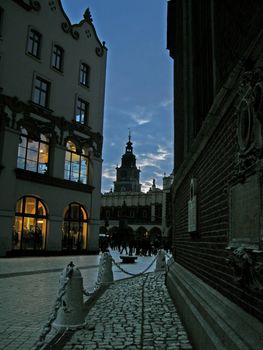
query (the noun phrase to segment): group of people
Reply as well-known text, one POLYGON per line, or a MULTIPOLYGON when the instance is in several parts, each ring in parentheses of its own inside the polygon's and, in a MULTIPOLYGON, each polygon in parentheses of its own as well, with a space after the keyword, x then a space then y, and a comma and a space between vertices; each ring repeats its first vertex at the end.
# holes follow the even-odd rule
POLYGON ((100 247, 101 251, 107 251, 109 247, 113 250, 118 250, 120 254, 143 256, 149 256, 156 255, 159 249, 161 248, 170 253, 171 251, 171 246, 170 241, 159 238, 151 239, 148 237, 144 237, 140 239, 131 238, 129 239, 114 239, 110 237, 106 236, 100 240, 100 247))

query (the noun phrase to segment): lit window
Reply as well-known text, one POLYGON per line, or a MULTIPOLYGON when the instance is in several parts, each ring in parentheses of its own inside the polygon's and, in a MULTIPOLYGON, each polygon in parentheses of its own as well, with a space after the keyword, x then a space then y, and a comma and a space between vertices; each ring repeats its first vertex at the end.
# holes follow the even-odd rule
POLYGON ((36 140, 29 137, 27 132, 25 129, 21 129, 20 137, 20 141, 18 149, 17 166, 18 168, 34 172, 45 174, 48 169, 49 147, 49 139, 45 135, 41 134, 39 139, 36 140))
POLYGON ((89 106, 88 102, 87 102, 80 98, 78 98, 77 101, 76 109, 75 120, 76 121, 82 124, 87 124, 88 120, 88 114, 89 106))
POLYGON ((41 38, 41 34, 35 30, 31 29, 29 32, 28 37, 27 52, 33 56, 37 58, 41 57, 40 56, 40 50, 41 38))
POLYGON ((50 83, 47 81, 43 79, 38 76, 36 76, 34 81, 33 94, 33 102, 40 105, 47 108, 48 104, 50 89, 50 83))
POLYGON ((63 227, 63 238, 62 245, 63 249, 70 250, 82 250, 87 248, 87 243, 88 221, 88 216, 86 211, 83 206, 77 203, 70 203, 65 213, 63 227))
POLYGON ((13 229, 13 235, 12 239, 13 249, 41 250, 45 249, 45 244, 47 225, 47 211, 45 206, 43 202, 39 199, 35 197, 29 197, 27 196, 22 198, 17 202, 16 206, 15 223, 13 229))
POLYGON ((88 65, 84 63, 81 63, 80 68, 80 83, 85 86, 88 87, 89 87, 90 73, 90 69, 88 65))
POLYGON ((66 147, 67 147, 65 161, 64 178, 71 181, 78 182, 85 184, 87 184, 88 177, 89 159, 85 154, 85 153, 82 149, 82 153, 78 152, 74 143, 70 141, 68 141, 66 147))
POLYGON ((63 50, 60 46, 56 45, 53 46, 52 57, 52 67, 59 71, 62 71, 63 63, 63 50))

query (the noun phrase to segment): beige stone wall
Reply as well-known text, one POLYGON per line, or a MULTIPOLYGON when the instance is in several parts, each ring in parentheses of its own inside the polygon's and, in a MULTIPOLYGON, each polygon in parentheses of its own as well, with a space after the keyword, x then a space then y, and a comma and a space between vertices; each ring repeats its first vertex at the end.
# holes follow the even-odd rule
POLYGON ((98 249, 102 160, 101 156, 103 125, 104 101, 107 50, 98 38, 93 24, 87 18, 78 24, 72 26, 62 8, 60 0, 50 1, 39 1, 40 9, 32 7, 29 1, 21 1, 22 6, 15 1, 3 0, 0 5, 2 12, 0 39, 0 87, 2 91, 1 101, 0 132, 0 255, 4 255, 12 249, 11 243, 12 229, 14 223, 15 207, 17 200, 24 196, 35 196, 39 198, 46 204, 48 212, 47 250, 61 250, 62 224, 65 210, 69 203, 76 202, 82 205, 86 210, 89 220, 88 250, 94 251, 98 249), (16 174, 20 122, 26 119, 29 123, 34 122, 37 128, 46 125, 56 136, 50 141, 49 170, 44 182, 36 181, 36 173, 23 175, 23 179, 16 174), (77 183, 61 186, 55 186, 54 182, 63 183, 66 146, 66 141, 71 138, 78 140, 80 144, 88 144, 89 155, 92 166, 92 177, 89 184, 93 188, 81 190, 77 183), (51 85, 48 108, 43 108, 31 103, 32 95, 33 79, 37 75, 48 81, 51 85), (28 32, 31 27, 36 30, 42 35, 39 59, 35 58, 27 53, 28 32), (89 112, 87 126, 74 122, 76 103, 77 96, 89 103, 89 112), (51 67, 52 48, 55 43, 64 49, 63 72, 58 72, 51 67), (90 83, 88 88, 79 84, 80 62, 86 63, 90 68, 90 83))

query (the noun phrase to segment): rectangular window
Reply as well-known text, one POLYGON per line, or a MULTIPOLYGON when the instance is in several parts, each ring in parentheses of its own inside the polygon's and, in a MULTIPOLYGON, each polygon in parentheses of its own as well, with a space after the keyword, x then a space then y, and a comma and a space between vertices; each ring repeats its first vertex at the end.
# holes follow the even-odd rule
POLYGON ((58 45, 54 45, 53 47, 52 56, 52 67, 59 71, 62 71, 63 65, 63 56, 64 50, 59 46, 58 45))
POLYGON ((88 65, 84 63, 81 63, 80 68, 80 83, 85 86, 88 87, 89 87, 90 73, 90 69, 88 65))
POLYGON ((35 30, 34 29, 30 29, 28 36, 27 52, 31 55, 37 58, 40 58, 40 50, 41 38, 41 34, 35 30))
POLYGON ((88 112, 89 106, 88 102, 87 102, 80 98, 78 98, 77 101, 76 112, 75 117, 75 121, 76 121, 82 124, 87 124, 88 120, 88 112))
POLYGON ((20 135, 20 141, 18 149, 17 166, 19 168, 30 171, 45 174, 48 169, 49 147, 49 140, 45 135, 41 134, 40 136, 40 140, 34 140, 27 135, 27 130, 23 129, 20 135))
POLYGON ((33 94, 33 102, 40 105, 44 107, 48 107, 48 103, 50 88, 50 83, 47 81, 43 79, 38 76, 37 75, 34 81, 33 94))

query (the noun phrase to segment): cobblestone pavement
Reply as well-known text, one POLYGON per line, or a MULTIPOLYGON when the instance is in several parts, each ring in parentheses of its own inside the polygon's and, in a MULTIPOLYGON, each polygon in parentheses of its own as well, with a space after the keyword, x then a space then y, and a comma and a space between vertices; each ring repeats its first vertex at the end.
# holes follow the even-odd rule
MULTIPOLYGON (((82 275, 85 288, 92 290, 97 279, 97 274, 100 255, 94 256, 73 256, 59 257, 15 258, 0 258, 0 350, 29 350, 37 339, 49 317, 55 301, 58 289, 59 275, 63 268, 71 261, 80 268, 82 275)), ((152 261, 153 257, 139 257, 137 264, 126 265, 128 270, 134 273, 144 270, 152 261)), ((124 273, 118 270, 116 266, 113 266, 114 280, 122 279, 128 277, 124 273)), ((113 250, 112 255, 119 262, 119 253, 113 250)), ((150 271, 153 271, 154 267, 153 265, 150 271)))
POLYGON ((29 350, 35 342, 50 314, 57 294, 60 271, 72 260, 77 266, 82 267, 81 272, 87 286, 93 287, 97 277, 97 267, 99 260, 98 256, 70 256, 66 257, 49 257, 0 259, 0 350, 29 350))
POLYGON ((192 349, 185 330, 179 318, 174 305, 169 295, 164 282, 164 273, 150 273, 142 276, 120 281, 114 284, 105 292, 91 309, 86 318, 86 325, 84 329, 75 332, 71 339, 63 348, 64 350, 79 349, 91 350, 96 349, 104 350, 108 349, 147 350, 163 350, 192 349))

